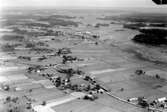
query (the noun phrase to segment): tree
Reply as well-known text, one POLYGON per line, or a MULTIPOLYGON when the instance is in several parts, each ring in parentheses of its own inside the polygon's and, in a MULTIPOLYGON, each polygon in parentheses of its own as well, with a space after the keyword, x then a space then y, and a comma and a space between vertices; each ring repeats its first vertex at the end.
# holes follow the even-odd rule
POLYGON ((78 91, 78 84, 77 86, 76 84, 72 86, 72 90, 78 91))
POLYGON ((33 92, 32 91, 32 89, 29 89, 29 93, 33 92))
POLYGON ((10 102, 11 101, 11 97, 9 96, 7 97, 6 98, 6 102, 10 102))
POLYGON ((120 91, 124 91, 124 88, 121 88, 120 91))
POLYGON ((95 45, 98 45, 98 42, 95 42, 95 45))
POLYGON ((32 108, 31 103, 27 103, 27 107, 25 108, 30 109, 32 108))
POLYGON ((157 74, 155 75, 156 79, 160 79, 160 76, 157 74))
POLYGON ((95 88, 98 90, 101 88, 99 84, 97 84, 95 88))
POLYGON ((46 101, 43 101, 41 105, 45 106, 46 105, 46 101))
POLYGON ((89 76, 85 76, 84 80, 89 81, 90 79, 90 77, 89 76))
POLYGON ((91 88, 91 86, 89 84, 85 89, 85 91, 89 91, 91 88))

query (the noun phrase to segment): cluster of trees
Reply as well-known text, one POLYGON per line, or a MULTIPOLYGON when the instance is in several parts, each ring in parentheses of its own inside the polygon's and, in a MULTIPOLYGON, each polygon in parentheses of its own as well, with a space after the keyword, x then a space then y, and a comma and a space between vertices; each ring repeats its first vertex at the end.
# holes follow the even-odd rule
POLYGON ((74 68, 71 68, 67 69, 58 69, 56 70, 60 73, 62 73, 66 74, 68 80, 69 79, 75 74, 79 74, 78 75, 84 74, 84 72, 78 69, 76 70, 72 69, 74 68))
MULTIPOLYGON (((60 36, 64 35, 64 32, 60 31, 47 30, 46 28, 47 32, 42 36, 49 36, 47 35, 54 36, 60 36)), ((54 39, 54 38, 53 37, 53 39, 54 39)))
POLYGON ((123 27, 126 28, 130 29, 137 30, 141 27, 144 27, 147 26, 143 23, 137 23, 133 24, 124 24, 123 27))
POLYGON ((43 53, 41 52, 46 53, 52 53, 54 50, 47 48, 42 48, 34 47, 36 48, 31 48, 32 51, 36 51, 38 53, 43 53))
POLYGON ((65 63, 69 61, 72 62, 77 60, 77 57, 69 56, 63 55, 62 59, 63 57, 63 59, 62 63, 65 64, 67 64, 65 63))
POLYGON ((100 26, 107 27, 110 25, 106 23, 98 23, 94 26, 97 28, 102 27, 100 26))
POLYGON ((14 51, 16 46, 15 45, 5 44, 6 45, 2 45, 1 48, 3 51, 8 52, 14 51))
POLYGON ((28 48, 35 48, 35 44, 30 42, 27 42, 25 47, 28 48))
POLYGON ((44 27, 50 27, 50 25, 48 24, 36 23, 25 23, 26 26, 31 26, 44 27))
MULTIPOLYGON (((39 19, 40 21, 46 21, 50 23, 50 25, 54 26, 53 25, 59 25, 59 26, 74 26, 77 27, 78 26, 78 22, 75 22, 71 20, 64 20, 64 18, 69 18, 68 16, 57 16, 58 17, 50 16, 50 17, 41 18, 39 19)), ((56 15, 55 15, 56 16, 56 15)))
POLYGON ((136 35, 132 40, 135 42, 143 44, 156 46, 163 45, 167 45, 167 37, 166 39, 167 35, 167 30, 163 29, 142 29, 140 30, 141 34, 136 35))
POLYGON ((163 37, 167 36, 167 29, 163 28, 149 27, 145 28, 138 30, 142 33, 150 35, 155 35, 156 36, 163 37))
POLYGON ((47 59, 47 57, 43 55, 42 57, 38 58, 38 61, 42 61, 46 59, 47 59))
POLYGON ((75 19, 77 17, 74 17, 66 15, 53 15, 49 17, 52 18, 57 18, 70 19, 75 19))
POLYGON ((31 61, 31 57, 27 56, 19 56, 18 59, 23 59, 24 60, 31 61))
POLYGON ((60 55, 58 56, 62 55, 71 54, 72 53, 70 48, 61 48, 63 49, 58 49, 57 55, 60 55))
MULTIPOLYGON (((167 26, 167 24, 161 23, 154 24, 154 23, 147 24, 142 22, 138 22, 140 23, 127 23, 123 24, 123 27, 126 28, 136 30, 140 30, 141 27, 161 27, 162 28, 167 26)), ((152 30, 153 30, 153 29, 152 28, 152 30)))
POLYGON ((145 75, 145 71, 138 69, 140 70, 136 70, 135 73, 135 74, 140 75, 145 75))
POLYGON ((78 23, 70 20, 69 20, 55 19, 57 20, 55 21, 50 21, 50 24, 54 25, 65 26, 73 26, 78 27, 78 23))
POLYGON ((42 67, 44 66, 37 65, 35 66, 28 67, 27 71, 28 73, 32 73, 34 70, 34 72, 41 71, 45 70, 47 68, 42 67))
POLYGON ((16 35, 6 35, 2 36, 3 40, 10 41, 22 41, 24 38, 24 36, 16 35))
POLYGON ((144 97, 138 97, 138 105, 139 105, 144 108, 148 107, 149 105, 147 101, 146 101, 144 97))
POLYGON ((87 95, 82 99, 93 101, 97 99, 98 99, 98 97, 94 95, 87 95))
POLYGON ((33 112, 31 111, 32 107, 31 109, 31 105, 32 104, 21 101, 21 99, 17 97, 13 97, 7 96, 9 97, 6 97, 5 101, 3 103, 4 108, 3 112, 26 112, 24 111, 29 110, 29 112, 33 112))
POLYGON ((97 18, 97 19, 104 20, 111 20, 118 21, 133 22, 138 22, 149 23, 147 22, 152 23, 166 23, 167 21, 167 15, 166 15, 162 13, 133 13, 129 14, 124 14, 120 16, 121 15, 111 16, 106 16, 101 18, 97 18))
POLYGON ((41 47, 39 46, 44 46, 48 47, 48 45, 46 43, 42 42, 32 42, 29 41, 25 42, 25 48, 30 48, 36 50, 34 49, 39 47, 37 46, 41 47))

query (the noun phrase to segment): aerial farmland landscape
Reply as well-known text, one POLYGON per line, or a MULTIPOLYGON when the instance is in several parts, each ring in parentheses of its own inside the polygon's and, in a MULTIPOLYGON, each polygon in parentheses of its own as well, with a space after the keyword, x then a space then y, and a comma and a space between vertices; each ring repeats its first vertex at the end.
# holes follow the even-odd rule
POLYGON ((146 8, 126 8, 92 9, 85 9, 41 8, 5 8, 0 16, 0 112, 167 112, 167 38, 167 17, 166 8, 146 8))

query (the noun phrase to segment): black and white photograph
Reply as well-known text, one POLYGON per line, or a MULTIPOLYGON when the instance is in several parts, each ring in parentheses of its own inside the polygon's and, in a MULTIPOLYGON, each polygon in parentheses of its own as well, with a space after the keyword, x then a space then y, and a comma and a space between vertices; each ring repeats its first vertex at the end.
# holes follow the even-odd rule
POLYGON ((0 0, 0 112, 167 112, 167 0, 0 0))

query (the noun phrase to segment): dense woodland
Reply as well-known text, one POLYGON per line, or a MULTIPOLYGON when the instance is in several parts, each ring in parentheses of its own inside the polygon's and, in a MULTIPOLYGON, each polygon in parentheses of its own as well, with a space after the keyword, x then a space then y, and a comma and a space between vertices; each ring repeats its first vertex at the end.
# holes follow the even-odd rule
POLYGON ((143 44, 158 46, 161 45, 167 45, 167 30, 163 29, 141 29, 140 31, 141 33, 135 36, 132 40, 135 42, 143 44))

